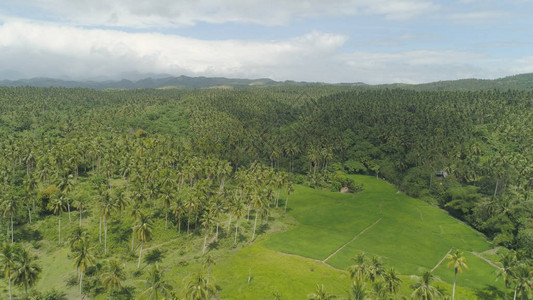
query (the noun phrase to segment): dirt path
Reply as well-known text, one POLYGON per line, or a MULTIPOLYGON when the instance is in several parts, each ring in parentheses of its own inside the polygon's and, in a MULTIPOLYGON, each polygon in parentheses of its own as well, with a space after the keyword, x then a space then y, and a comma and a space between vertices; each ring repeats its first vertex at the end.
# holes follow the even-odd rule
POLYGON ((441 263, 445 260, 447 255, 450 254, 453 249, 454 248, 450 248, 450 249, 437 264, 438 265, 436 265, 429 271, 432 272, 437 268, 439 267, 441 263))
POLYGON ((372 224, 363 229, 363 230, 356 235, 349 241, 343 245, 338 249, 327 257, 321 262, 325 263, 332 257, 335 255, 349 244, 359 237, 359 236, 363 234, 368 230, 377 224, 382 218, 380 218, 377 220, 372 224))
POLYGON ((500 269, 500 267, 490 260, 486 258, 481 255, 479 254, 481 253, 474 252, 470 252, 474 255, 483 260, 492 266, 498 269, 500 269))
POLYGON ((154 245, 150 247, 146 248, 143 249, 143 252, 146 251, 161 247, 161 246, 169 244, 181 238, 179 237, 172 239, 162 243, 154 245))
POLYGON ((323 264, 333 269, 343 271, 343 269, 340 269, 333 266, 321 260, 317 259, 315 259, 304 256, 293 254, 286 253, 278 251, 274 251, 277 253, 281 255, 295 257, 297 257, 323 264))

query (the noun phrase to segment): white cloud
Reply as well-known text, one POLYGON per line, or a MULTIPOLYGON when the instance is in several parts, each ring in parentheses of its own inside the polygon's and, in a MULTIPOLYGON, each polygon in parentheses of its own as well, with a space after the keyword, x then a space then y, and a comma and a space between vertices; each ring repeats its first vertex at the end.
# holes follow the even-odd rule
POLYGON ((342 35, 315 32, 293 39, 273 41, 241 41, 237 40, 207 41, 171 35, 152 33, 129 33, 111 30, 91 30, 65 26, 47 25, 17 22, 0 25, 0 65, 5 69, 13 69, 32 76, 66 76, 74 78, 86 78, 118 74, 129 71, 159 73, 222 76, 262 77, 266 75, 278 76, 275 72, 268 73, 267 69, 275 69, 277 65, 300 66, 329 55, 344 44, 347 38, 342 35))
POLYGON ((84 25, 134 27, 139 28, 163 26, 168 27, 193 25, 198 22, 219 23, 233 22, 242 23, 253 23, 265 25, 284 25, 295 19, 314 17, 331 17, 363 15, 379 15, 391 19, 405 19, 438 10, 440 6, 429 0, 397 0, 393 1, 383 0, 300 0, 296 1, 278 0, 226 0, 222 1, 218 0, 139 0, 135 1, 123 0, 93 0, 89 1, 77 0, 28 0, 25 4, 36 7, 71 24, 84 25))

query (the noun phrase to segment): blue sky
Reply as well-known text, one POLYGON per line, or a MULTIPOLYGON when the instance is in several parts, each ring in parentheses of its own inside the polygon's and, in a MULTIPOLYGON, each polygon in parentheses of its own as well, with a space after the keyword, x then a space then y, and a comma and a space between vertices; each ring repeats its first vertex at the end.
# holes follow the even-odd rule
POLYGON ((111 79, 143 77, 148 74, 160 74, 198 76, 217 76, 302 81, 388 83, 396 82, 415 83, 464 78, 496 78, 515 74, 533 72, 533 0, 453 0, 447 1, 425 0, 271 0, 267 1, 251 0, 139 0, 135 1, 121 0, 3 0, 0 4, 0 79, 39 77, 54 77, 68 79, 111 79))

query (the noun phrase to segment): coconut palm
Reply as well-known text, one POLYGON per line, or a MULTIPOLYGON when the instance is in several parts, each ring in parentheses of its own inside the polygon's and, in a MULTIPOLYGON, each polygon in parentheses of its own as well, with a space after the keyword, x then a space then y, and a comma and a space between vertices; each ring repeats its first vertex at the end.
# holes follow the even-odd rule
POLYGON ((211 254, 207 254, 204 258, 203 267, 206 269, 207 273, 207 283, 209 283, 210 271, 211 266, 216 264, 216 262, 215 258, 211 254))
POLYGON ((514 266, 512 273, 512 279, 515 285, 514 294, 513 300, 520 296, 520 300, 525 299, 529 299, 528 294, 533 288, 533 268, 529 262, 521 261, 514 266))
POLYGON ((13 217, 16 213, 19 207, 19 200, 13 195, 9 193, 7 193, 1 204, 2 206, 3 217, 9 217, 10 219, 11 231, 11 243, 14 243, 14 232, 13 221, 13 217))
POLYGON ((79 283, 80 299, 82 299, 82 290, 83 274, 88 267, 94 265, 94 256, 90 253, 91 249, 88 247, 89 243, 87 239, 82 239, 75 247, 72 252, 75 255, 74 260, 74 265, 79 273, 79 283))
POLYGON ((216 292, 214 286, 208 283, 207 279, 203 273, 195 273, 190 279, 187 285, 186 299, 193 300, 201 300, 210 299, 212 295, 216 292))
POLYGON ((167 283, 164 279, 164 271, 160 269, 156 263, 151 269, 148 275, 148 279, 146 281, 147 288, 141 295, 143 296, 142 299, 151 299, 155 300, 160 299, 167 299, 167 297, 171 297, 172 287, 171 285, 167 283))
POLYGON ((107 262, 104 268, 104 272, 101 278, 102 285, 109 291, 114 289, 118 289, 122 288, 121 281, 125 279, 124 268, 124 264, 118 260, 115 259, 107 261, 107 262))
POLYGON ((383 278, 387 288, 387 292, 391 294, 395 294, 398 293, 400 285, 402 281, 398 276, 398 275, 394 268, 391 267, 391 268, 384 272, 383 274, 383 278))
POLYGON ((138 263, 138 269, 140 266, 142 254, 142 251, 144 243, 150 240, 152 235, 152 225, 150 217, 143 213, 141 213, 140 217, 139 217, 137 225, 134 230, 135 233, 138 239, 141 243, 140 247, 138 263))
POLYGON ((12 300, 12 292, 11 288, 12 284, 12 274, 15 268, 17 259, 16 254, 18 250, 15 244, 4 244, 1 248, 0 258, 0 262, 4 272, 4 278, 8 278, 9 290, 9 299, 12 300))
POLYGON ((411 286, 414 290, 411 295, 411 299, 420 300, 431 300, 438 299, 442 296, 438 289, 430 284, 435 280, 435 276, 429 271, 424 271, 422 275, 419 278, 418 282, 413 283, 411 286))
POLYGON ((383 266, 379 257, 375 256, 373 256, 370 261, 370 262, 368 266, 368 276, 372 283, 376 281, 384 272, 385 271, 383 266))
POLYGON ((292 191, 294 191, 293 185, 291 181, 287 181, 286 186, 286 199, 285 203, 284 210, 286 213, 289 197, 292 191))
POLYGON ((17 255, 16 262, 15 271, 13 275, 15 284, 24 286, 24 291, 27 296, 28 291, 28 287, 34 286, 36 283, 42 270, 40 266, 36 263, 37 257, 32 255, 25 249, 21 248, 17 255))
POLYGON ((352 260, 355 264, 349 267, 348 270, 350 277, 350 279, 360 281, 358 282, 363 282, 365 277, 368 273, 368 268, 366 259, 365 254, 364 252, 361 252, 355 256, 352 260))
POLYGON ((63 196, 64 195, 56 195, 55 198, 51 204, 52 206, 53 213, 58 216, 58 243, 61 244, 61 215, 62 213, 65 209, 65 200, 63 196))
POLYGON ((349 292, 348 290, 349 298, 347 299, 354 300, 364 300, 368 299, 367 294, 366 288, 366 284, 362 281, 358 280, 355 280, 351 285, 349 292))
POLYGON ((446 258, 450 260, 447 265, 448 268, 452 267, 453 265, 454 269, 454 273, 455 273, 453 286, 452 293, 452 300, 454 299, 456 282, 458 272, 462 273, 464 268, 468 270, 468 266, 466 264, 466 259, 463 254, 463 253, 458 250, 460 249, 456 249, 453 253, 454 254, 448 254, 447 253, 446 258))
POLYGON ((317 284, 317 286, 315 292, 308 295, 308 299, 313 300, 330 300, 336 298, 335 296, 328 293, 325 288, 323 284, 317 284))
POLYGON ((70 244, 71 250, 75 248, 77 244, 81 243, 82 241, 87 239, 87 233, 83 227, 78 226, 71 232, 69 240, 70 240, 70 244))
POLYGON ((505 288, 505 299, 507 299, 507 291, 509 288, 513 269, 516 264, 516 253, 512 251, 509 252, 505 254, 501 255, 500 254, 500 259, 499 263, 500 267, 497 271, 497 277, 503 277, 505 288))

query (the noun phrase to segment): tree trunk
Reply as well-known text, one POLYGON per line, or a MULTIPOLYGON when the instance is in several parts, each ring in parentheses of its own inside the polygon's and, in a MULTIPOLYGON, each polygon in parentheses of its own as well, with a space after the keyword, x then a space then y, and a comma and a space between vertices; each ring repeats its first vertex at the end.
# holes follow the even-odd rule
POLYGON ((455 291, 456 281, 457 273, 457 269, 455 269, 454 282, 452 290, 452 300, 454 300, 455 291))
POLYGON ((190 210, 188 214, 187 227, 187 236, 189 235, 190 223, 190 210))
POLYGON ((178 217, 178 234, 182 233, 181 232, 181 214, 179 214, 178 217))
POLYGON ((251 241, 253 242, 255 238, 256 227, 257 223, 257 214, 258 214, 256 210, 255 217, 254 226, 253 233, 251 241))
POLYGON ((132 232, 132 245, 131 249, 133 252, 134 248, 134 235, 132 232))
POLYGON ((7 277, 8 275, 9 285, 9 299, 12 300, 12 294, 11 283, 11 279, 10 272, 8 272, 8 273, 7 277))
POLYGON ((28 207, 29 221, 30 225, 32 223, 31 214, 31 209, 32 208, 28 207))
POLYGON ((499 183, 499 180, 497 180, 495 188, 493 197, 496 197, 497 192, 499 183))
POLYGON ((202 251, 202 254, 205 254, 207 241, 208 233, 208 229, 206 229, 206 233, 204 239, 204 243, 202 251))
POLYGON ((100 245, 102 242, 102 238, 101 240, 102 234, 101 236, 102 230, 102 216, 100 216, 100 220, 99 231, 99 241, 100 245))
POLYGON ((80 272, 80 287, 79 285, 80 293, 80 299, 83 299, 82 292, 82 284, 83 276, 83 272, 80 272))
POLYGON ((237 218, 235 229, 235 233, 234 244, 238 243, 237 242, 238 229, 239 223, 239 218, 237 218))
POLYGON ((79 218, 79 225, 81 228, 82 224, 82 208, 80 205, 79 218))
POLYGON ((228 233, 229 232, 231 224, 232 215, 230 213, 229 218, 228 225, 227 228, 228 233))
POLYGON ((218 241, 219 226, 219 222, 217 220, 216 227, 216 232, 215 241, 219 242, 218 241))
POLYGON ((513 300, 516 300, 517 288, 515 285, 513 300))
POLYGON ((58 218, 59 222, 58 229, 59 240, 59 244, 61 244, 61 216, 60 214, 58 218))
POLYGON ((68 201, 67 200, 67 204, 69 219, 69 223, 71 223, 71 216, 70 205, 68 201))
POLYGON ((107 217, 105 217, 104 220, 104 242, 105 250, 104 254, 107 255, 107 217))
POLYGON ((137 267, 139 268, 140 266, 142 254, 143 244, 145 242, 141 241, 141 245, 139 254, 138 265, 137 267))
POLYGON ((14 241, 14 236, 13 221, 13 217, 11 214, 11 242, 13 245, 14 241))
POLYGON ((287 194, 285 205, 284 212, 286 212, 287 208, 288 201, 289 197, 289 194, 287 194))
POLYGON ((165 228, 168 229, 168 209, 166 210, 165 223, 165 228))

